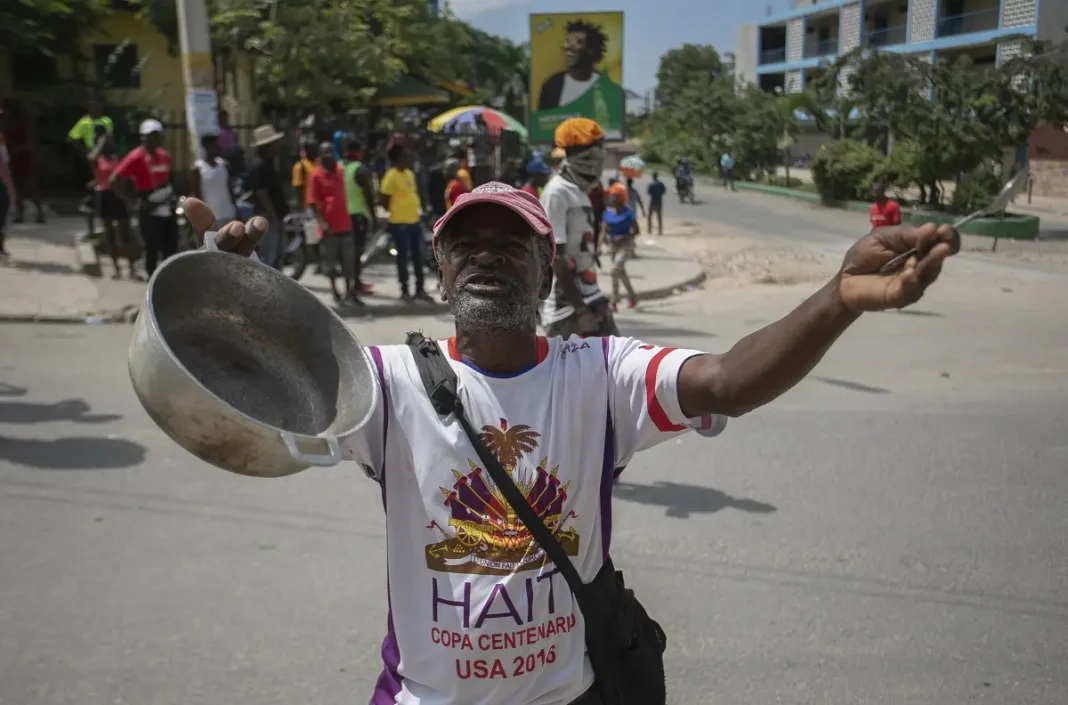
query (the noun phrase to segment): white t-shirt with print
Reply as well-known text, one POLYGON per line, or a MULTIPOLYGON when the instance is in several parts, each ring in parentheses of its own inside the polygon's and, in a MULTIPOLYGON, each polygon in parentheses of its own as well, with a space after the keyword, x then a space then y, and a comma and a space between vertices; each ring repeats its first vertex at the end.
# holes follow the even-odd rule
MULTIPOLYGON (((551 225, 557 248, 557 257, 564 257, 574 275, 573 279, 586 304, 607 298, 598 286, 594 258, 595 246, 594 217, 588 194, 572 182, 559 175, 553 175, 543 189, 540 199, 551 225)), ((563 293, 558 281, 554 279, 551 292, 542 309, 541 321, 544 326, 565 319, 574 313, 574 308, 563 293)))
MULTIPOLYGON (((453 416, 445 420, 433 410, 408 346, 369 348, 384 391, 372 421, 345 443, 345 454, 381 483, 386 515, 390 617, 382 651, 384 666, 370 705, 567 705, 583 694, 594 680, 585 652, 583 619, 565 581, 512 513, 453 416)), ((656 347, 630 338, 538 338, 537 364, 511 376, 493 376, 460 362, 451 339, 440 343, 457 375, 460 395, 469 419, 564 546, 584 580, 590 581, 602 566, 611 534, 611 489, 617 475, 636 452, 669 439, 692 427, 705 436, 717 435, 725 426, 725 417, 684 418, 678 402, 677 381, 681 364, 699 351, 656 347)))

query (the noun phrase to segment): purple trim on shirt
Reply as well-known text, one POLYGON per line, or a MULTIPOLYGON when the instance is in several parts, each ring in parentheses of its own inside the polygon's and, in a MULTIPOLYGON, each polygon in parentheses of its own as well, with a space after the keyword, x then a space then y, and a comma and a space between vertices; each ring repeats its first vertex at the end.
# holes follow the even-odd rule
POLYGON ((608 378, 609 372, 609 345, 611 340, 607 337, 602 337, 602 344, 608 389, 606 404, 605 432, 603 450, 602 472, 600 487, 601 509, 602 518, 601 522, 603 558, 607 559, 609 553, 612 525, 612 487, 616 476, 615 467, 615 439, 610 396, 611 382, 608 378))
MULTIPOLYGON (((401 678, 398 672, 400 654, 394 630, 388 572, 387 570, 387 633, 382 643, 381 654, 384 667, 377 681, 370 705, 394 705, 397 695, 401 690, 401 678)), ((381 489, 384 513, 386 509, 386 486, 385 457, 389 418, 389 396, 384 374, 383 360, 379 348, 371 346, 369 350, 377 372, 382 393, 383 413, 383 432, 382 447, 383 459, 382 466, 378 471, 378 477, 381 489)))
POLYGON ((380 384, 383 408, 383 431, 382 446, 383 460, 382 467, 377 469, 378 479, 382 487, 383 501, 383 506, 385 510, 385 459, 384 461, 388 430, 389 418, 389 400, 388 388, 385 381, 383 360, 380 349, 376 346, 372 346, 368 348, 376 369, 380 384))
POLYGON ((378 679, 372 696, 369 705, 394 705, 397 695, 402 691, 401 678, 398 672, 398 668, 400 661, 400 652, 396 639, 392 615, 391 599, 388 587, 388 575, 387 577, 387 602, 388 606, 387 621, 387 634, 383 641, 381 651, 384 668, 378 679))

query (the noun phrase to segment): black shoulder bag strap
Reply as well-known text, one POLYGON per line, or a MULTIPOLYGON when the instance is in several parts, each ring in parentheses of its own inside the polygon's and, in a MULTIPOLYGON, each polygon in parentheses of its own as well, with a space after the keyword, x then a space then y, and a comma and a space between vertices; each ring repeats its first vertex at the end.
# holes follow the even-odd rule
POLYGON ((560 571, 575 596, 581 596, 584 583, 567 554, 548 528, 530 505, 494 455, 483 444, 477 432, 466 417, 458 392, 457 377, 435 341, 428 340, 420 333, 409 333, 406 342, 412 351, 424 385, 436 411, 443 416, 453 414, 461 425, 486 470, 534 539, 560 571))
POLYGON ((666 636, 660 626, 649 617, 608 558, 593 581, 585 584, 563 548, 517 487, 498 460, 486 447, 466 416, 458 392, 458 379, 436 343, 418 332, 409 334, 406 342, 412 352, 424 386, 436 412, 442 416, 455 415, 484 467, 515 513, 564 578, 576 600, 584 618, 586 647, 599 687, 599 701, 609 705, 636 703, 643 705, 666 705, 666 691, 663 660, 666 636))

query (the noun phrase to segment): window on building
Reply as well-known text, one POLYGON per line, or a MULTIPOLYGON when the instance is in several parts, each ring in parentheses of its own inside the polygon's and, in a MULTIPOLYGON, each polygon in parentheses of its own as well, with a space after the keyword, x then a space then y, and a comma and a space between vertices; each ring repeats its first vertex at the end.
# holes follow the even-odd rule
POLYGON ((8 63, 12 89, 16 91, 30 91, 47 86, 54 85, 58 79, 57 63, 55 57, 31 50, 16 50, 10 54, 8 63))
POLYGON ((99 44, 93 46, 94 63, 98 80, 107 86, 113 88, 140 88, 140 69, 138 59, 137 45, 131 42, 124 42, 120 44, 99 44))

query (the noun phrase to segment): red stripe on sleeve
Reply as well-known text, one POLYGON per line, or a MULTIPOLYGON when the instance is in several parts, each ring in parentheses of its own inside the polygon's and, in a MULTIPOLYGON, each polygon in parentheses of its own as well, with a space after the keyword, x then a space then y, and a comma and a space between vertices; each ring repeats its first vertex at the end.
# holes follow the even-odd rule
POLYGON ((648 414, 658 430, 665 433, 685 430, 686 426, 676 425, 671 422, 656 396, 656 385, 658 369, 663 359, 676 349, 672 348, 663 348, 653 356, 646 369, 645 379, 648 414))
POLYGON ((546 338, 542 336, 538 336, 536 340, 536 356, 535 365, 539 364, 545 360, 548 354, 548 350, 549 346, 546 338))

